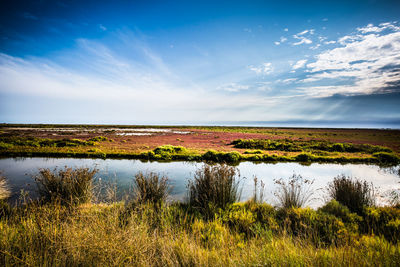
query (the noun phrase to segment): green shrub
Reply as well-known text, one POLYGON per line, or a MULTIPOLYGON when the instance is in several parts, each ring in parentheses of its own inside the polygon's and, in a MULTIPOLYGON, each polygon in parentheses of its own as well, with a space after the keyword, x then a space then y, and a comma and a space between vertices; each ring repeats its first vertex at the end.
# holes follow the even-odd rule
POLYGON ((261 228, 262 229, 272 231, 276 231, 278 227, 275 216, 276 212, 274 208, 270 205, 266 204, 258 204, 251 201, 244 203, 235 203, 228 206, 225 210, 221 210, 219 216, 225 224, 226 224, 233 230, 241 234, 244 234, 248 237, 253 236, 259 234, 261 228))
POLYGON ((113 142, 113 139, 110 139, 106 137, 102 136, 98 136, 88 139, 88 141, 98 142, 105 141, 113 142))
POLYGON ((313 158, 314 157, 310 154, 306 153, 300 153, 302 154, 298 154, 295 158, 296 161, 303 162, 308 162, 312 160, 313 158))
POLYGON ((300 175, 293 174, 287 181, 280 179, 273 181, 278 185, 278 189, 275 191, 275 195, 277 198, 280 206, 284 208, 293 208, 301 207, 307 204, 311 198, 313 194, 311 187, 314 181, 305 179, 300 175))
POLYGON ((240 153, 236 152, 237 151, 225 153, 226 152, 219 152, 212 150, 210 150, 208 151, 202 155, 202 159, 206 161, 219 162, 235 163, 241 160, 242 157, 240 153))
POLYGON ((170 193, 171 189, 168 183, 168 178, 164 176, 162 178, 159 174, 151 172, 147 174, 142 174, 144 173, 140 172, 134 176, 134 190, 135 198, 134 200, 135 204, 147 204, 149 203, 158 206, 165 202, 170 193))
POLYGON ((363 220, 363 218, 355 213, 351 213, 349 209, 335 200, 332 200, 326 204, 322 207, 317 210, 321 212, 333 215, 338 218, 342 220, 346 225, 353 233, 357 233, 359 229, 359 225, 363 220))
POLYGON ((295 236, 299 236, 310 240, 317 245, 325 245, 345 243, 350 240, 349 232, 342 221, 338 218, 329 214, 318 212, 310 208, 292 208, 280 210, 277 215, 282 224, 284 229, 295 236))
POLYGON ((163 145, 165 146, 160 146, 154 149, 153 151, 154 155, 154 159, 166 160, 179 159, 178 157, 177 159, 177 155, 183 154, 187 152, 186 148, 185 148, 181 146, 163 145))
POLYGON ((79 139, 70 139, 66 138, 62 139, 50 139, 46 138, 26 137, 7 137, 2 139, 1 146, 4 148, 12 148, 13 146, 17 146, 40 147, 67 147, 90 146, 94 146, 98 144, 94 141, 90 141, 92 140, 87 141, 79 139))
POLYGON ((241 157, 240 153, 239 153, 235 151, 234 152, 230 152, 223 155, 224 161, 227 162, 232 162, 230 163, 238 162, 241 158, 241 157))
POLYGON ((13 148, 14 145, 9 143, 1 142, 0 143, 0 149, 8 149, 13 148))
POLYGON ((249 210, 245 208, 243 204, 239 203, 235 203, 231 205, 222 213, 221 217, 224 223, 228 224, 229 227, 237 232, 246 234, 248 237, 251 233, 251 228, 254 224, 256 221, 256 219, 253 213, 249 210))
POLYGON ((159 154, 167 152, 168 153, 181 153, 186 151, 186 148, 185 148, 181 146, 165 145, 157 147, 153 150, 155 154, 159 154))
POLYGON ((395 165, 400 163, 400 160, 398 156, 392 153, 382 152, 376 152, 378 153, 374 153, 373 156, 374 157, 382 164, 395 165))
POLYGON ((228 229, 224 227, 224 226, 220 220, 215 220, 207 222, 200 220, 195 220, 191 227, 192 232, 196 239, 199 239, 202 245, 206 248, 217 248, 226 242, 227 239, 232 239, 228 229))
POLYGON ((243 153, 245 154, 262 154, 264 153, 260 150, 248 150, 243 153))
POLYGON ((91 170, 88 168, 80 168, 74 169, 65 167, 64 169, 51 171, 50 169, 40 169, 38 174, 35 179, 41 201, 46 202, 51 202, 56 201, 66 205, 86 203, 90 201, 92 197, 93 182, 93 178, 97 171, 96 169, 91 170))
POLYGON ((189 181, 188 188, 188 198, 190 206, 198 210, 207 217, 213 217, 215 212, 219 209, 224 209, 230 204, 234 203, 240 199, 240 192, 239 187, 240 181, 238 175, 238 170, 235 168, 224 164, 212 166, 205 164, 202 168, 198 169, 195 174, 193 180, 189 181))
POLYGON ((371 154, 377 152, 392 152, 390 148, 385 147, 367 144, 336 143, 332 143, 325 141, 311 140, 305 141, 301 141, 286 139, 277 140, 259 139, 236 139, 231 144, 236 148, 254 149, 273 150, 298 152, 299 151, 305 151, 316 150, 334 152, 348 152, 352 153, 357 152, 363 152, 371 154))
POLYGON ((362 215, 364 207, 372 206, 375 205, 375 195, 373 185, 366 182, 367 181, 362 181, 341 175, 334 178, 333 182, 328 184, 328 191, 331 198, 334 199, 343 205, 349 207, 350 211, 362 215))
POLYGON ((400 242, 400 209, 393 207, 367 207, 364 216, 365 220, 364 231, 368 233, 379 235, 383 235, 387 240, 394 242, 400 242))

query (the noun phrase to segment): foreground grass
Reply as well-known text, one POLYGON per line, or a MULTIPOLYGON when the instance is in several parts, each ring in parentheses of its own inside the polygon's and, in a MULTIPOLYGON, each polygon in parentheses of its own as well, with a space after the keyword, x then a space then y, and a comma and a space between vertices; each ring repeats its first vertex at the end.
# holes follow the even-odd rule
POLYGON ((169 190, 168 178, 152 173, 135 175, 135 196, 130 202, 112 202, 108 204, 91 204, 90 201, 99 201, 93 198, 91 180, 96 170, 81 169, 41 170, 41 178, 36 180, 41 198, 36 201, 23 202, 12 208, 0 198, 0 266, 22 265, 27 266, 222 266, 293 266, 306 265, 323 266, 327 265, 352 266, 396 266, 400 260, 400 207, 398 202, 386 207, 374 207, 371 201, 355 201, 357 196, 368 196, 370 187, 366 185, 360 189, 358 181, 338 177, 330 187, 337 200, 332 200, 317 210, 302 207, 309 195, 307 188, 308 182, 294 176, 287 183, 280 181, 282 195, 278 198, 281 204, 278 208, 262 202, 262 197, 257 197, 257 180, 255 179, 255 197, 244 203, 234 202, 239 199, 238 183, 240 178, 235 168, 227 165, 213 165, 198 169, 188 187, 189 202, 165 203, 169 190), (352 195, 350 199, 341 199, 342 195, 352 195), (287 202, 288 197, 293 201, 287 202))
POLYGON ((327 265, 350 266, 396 266, 400 260, 400 246, 381 237, 370 235, 358 235, 340 245, 317 245, 311 239, 292 235, 284 231, 274 231, 273 227, 260 229, 247 236, 244 232, 228 226, 221 218, 207 221, 195 216, 191 216, 179 205, 166 206, 156 212, 149 206, 143 206, 130 213, 124 223, 121 224, 121 215, 125 210, 124 203, 112 204, 86 204, 73 208, 68 208, 53 204, 41 206, 31 205, 16 208, 8 218, 0 218, 0 264, 4 266, 24 265, 29 266, 46 266, 50 265, 65 266, 109 266, 114 265, 151 266, 214 266, 237 265, 251 266, 258 265, 288 265, 293 266, 304 265, 323 266, 327 265))

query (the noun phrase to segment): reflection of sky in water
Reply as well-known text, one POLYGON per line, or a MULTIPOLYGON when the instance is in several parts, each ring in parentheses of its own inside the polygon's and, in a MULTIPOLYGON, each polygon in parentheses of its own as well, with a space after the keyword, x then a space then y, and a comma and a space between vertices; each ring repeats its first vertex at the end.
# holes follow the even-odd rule
MULTIPOLYGON (((62 158, 64 159, 29 158, 13 159, 0 159, 0 169, 7 178, 14 194, 14 201, 21 189, 31 192, 31 196, 35 198, 35 184, 31 177, 38 173, 38 168, 73 167, 81 166, 99 168, 99 173, 95 176, 103 181, 116 180, 120 196, 131 187, 133 176, 138 172, 155 172, 168 177, 173 188, 172 194, 175 199, 183 199, 186 193, 187 181, 192 178, 196 169, 200 167, 203 163, 185 162, 171 162, 167 163, 157 162, 142 162, 138 160, 84 159, 62 158)), ((378 188, 380 193, 400 188, 400 179, 397 175, 398 167, 389 171, 373 165, 353 164, 342 165, 338 164, 313 164, 306 166, 297 163, 257 164, 249 162, 242 162, 238 167, 242 180, 243 189, 242 194, 242 201, 250 198, 253 193, 253 177, 256 176, 265 183, 265 200, 270 203, 275 204, 274 192, 276 188, 273 179, 287 178, 295 174, 299 174, 308 179, 314 179, 313 189, 323 188, 325 190, 316 190, 315 199, 310 205, 314 207, 320 205, 326 195, 325 186, 336 176, 341 174, 362 179, 372 183, 378 188)))

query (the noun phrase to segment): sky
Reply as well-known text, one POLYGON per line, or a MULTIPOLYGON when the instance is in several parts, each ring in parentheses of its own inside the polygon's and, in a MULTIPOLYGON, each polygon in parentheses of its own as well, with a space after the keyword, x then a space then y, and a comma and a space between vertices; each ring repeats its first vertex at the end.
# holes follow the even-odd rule
POLYGON ((45 1, 0 0, 0 122, 7 123, 129 124, 226 125, 375 128, 400 128, 400 1, 339 1, 193 1, 45 1))

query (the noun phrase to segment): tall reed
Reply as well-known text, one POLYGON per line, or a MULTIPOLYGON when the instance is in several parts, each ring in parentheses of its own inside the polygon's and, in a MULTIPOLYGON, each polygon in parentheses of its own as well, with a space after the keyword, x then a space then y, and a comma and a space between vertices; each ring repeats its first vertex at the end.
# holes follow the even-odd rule
POLYGON ((313 192, 311 187, 314 181, 312 180, 305 179, 300 175, 293 174, 286 182, 284 179, 280 179, 273 181, 278 185, 278 189, 274 193, 278 200, 279 205, 284 208, 295 208, 302 207, 308 203, 313 195, 313 192))
POLYGON ((213 212, 220 208, 223 209, 228 205, 240 200, 241 195, 240 180, 240 176, 236 168, 225 164, 217 165, 213 166, 205 164, 202 168, 198 169, 195 174, 193 180, 189 181, 188 188, 188 197, 190 206, 201 211, 204 215, 209 216, 213 215, 213 212))
POLYGON ((360 214, 363 212, 364 207, 374 206, 376 202, 374 188, 372 182, 371 184, 366 181, 362 181, 355 178, 346 177, 345 175, 340 175, 334 178, 333 182, 328 184, 328 188, 329 196, 337 201, 343 205, 347 206, 351 211, 360 214))
POLYGON ((168 178, 164 176, 160 176, 159 174, 152 172, 145 174, 140 172, 134 176, 134 189, 135 199, 134 201, 138 204, 144 204, 148 203, 152 204, 159 205, 166 201, 171 191, 171 187, 168 182, 168 178))
POLYGON ((93 186, 93 176, 97 173, 97 169, 81 168, 74 169, 66 167, 60 170, 54 169, 53 171, 49 169, 40 169, 38 174, 35 179, 41 201, 46 202, 58 201, 62 204, 79 204, 91 201, 93 186))

